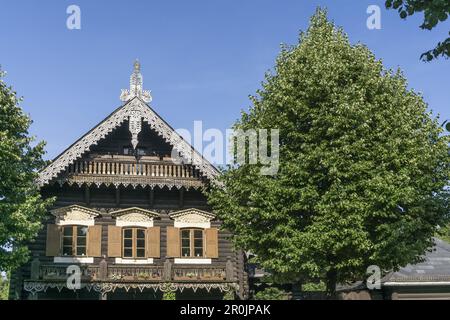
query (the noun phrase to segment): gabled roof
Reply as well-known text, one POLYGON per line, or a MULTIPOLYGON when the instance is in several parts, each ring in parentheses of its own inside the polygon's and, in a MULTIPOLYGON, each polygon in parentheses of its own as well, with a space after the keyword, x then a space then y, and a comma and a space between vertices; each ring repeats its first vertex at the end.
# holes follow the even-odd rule
POLYGON ((83 136, 57 157, 46 167, 39 173, 38 183, 41 187, 49 182, 68 167, 72 163, 79 158, 93 146, 131 117, 143 119, 160 136, 177 150, 183 158, 187 159, 191 158, 194 166, 207 178, 211 181, 215 180, 219 173, 217 169, 188 143, 169 125, 146 103, 140 98, 136 96, 120 107, 105 119, 83 136))

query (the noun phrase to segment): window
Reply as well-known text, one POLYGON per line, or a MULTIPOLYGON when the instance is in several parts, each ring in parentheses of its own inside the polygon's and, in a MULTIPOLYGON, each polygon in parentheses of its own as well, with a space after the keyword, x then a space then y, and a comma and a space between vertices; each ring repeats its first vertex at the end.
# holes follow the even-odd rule
MULTIPOLYGON (((133 148, 131 147, 123 147, 123 154, 126 155, 135 155, 135 152, 133 148)), ((138 156, 142 156, 146 155, 146 148, 139 147, 136 149, 136 153, 138 156)))
POLYGON ((124 147, 123 150, 123 154, 126 155, 131 155, 133 154, 132 150, 134 149, 128 147, 124 147))
POLYGON ((203 230, 199 229, 181 229, 181 257, 203 257, 203 230))
POLYGON ((64 226, 62 235, 63 235, 62 243, 63 253, 64 256, 86 256, 86 246, 87 240, 86 242, 88 227, 84 226, 64 226))
POLYGON ((124 258, 145 258, 146 254, 146 229, 142 228, 123 228, 123 250, 122 254, 124 258))

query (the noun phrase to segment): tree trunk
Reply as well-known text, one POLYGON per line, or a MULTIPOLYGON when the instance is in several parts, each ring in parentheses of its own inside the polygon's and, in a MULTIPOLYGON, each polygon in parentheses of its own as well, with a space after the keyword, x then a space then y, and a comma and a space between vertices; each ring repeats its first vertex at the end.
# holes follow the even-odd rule
POLYGON ((326 277, 326 292, 329 299, 331 299, 335 298, 336 294, 337 275, 337 271, 335 269, 331 269, 327 272, 326 277))

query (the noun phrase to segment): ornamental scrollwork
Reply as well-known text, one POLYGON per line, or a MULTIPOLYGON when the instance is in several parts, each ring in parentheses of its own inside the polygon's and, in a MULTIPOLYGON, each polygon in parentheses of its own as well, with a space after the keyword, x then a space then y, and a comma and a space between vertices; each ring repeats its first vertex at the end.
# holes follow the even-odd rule
POLYGON ((99 141, 105 137, 124 122, 129 119, 132 113, 136 114, 139 113, 143 120, 149 124, 152 129, 167 142, 171 144, 185 159, 192 159, 192 164, 207 178, 211 181, 215 181, 219 173, 216 168, 205 159, 196 151, 183 139, 143 101, 136 97, 129 101, 78 141, 66 151, 55 159, 53 162, 40 172, 37 183, 42 186, 48 183, 62 172, 67 169, 69 165, 79 158, 93 146, 97 145, 99 141))

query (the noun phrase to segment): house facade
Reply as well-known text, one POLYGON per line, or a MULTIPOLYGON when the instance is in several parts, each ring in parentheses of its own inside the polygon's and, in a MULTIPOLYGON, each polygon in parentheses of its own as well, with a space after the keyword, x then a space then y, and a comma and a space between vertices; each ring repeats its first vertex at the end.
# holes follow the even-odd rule
POLYGON ((220 222, 208 206, 204 191, 217 177, 218 171, 169 126, 150 106, 151 98, 150 92, 143 89, 143 82, 139 63, 135 62, 129 90, 122 90, 121 98, 123 105, 116 110, 57 157, 41 172, 38 181, 43 197, 56 197, 56 202, 49 212, 44 225, 35 242, 29 244, 31 252, 30 262, 13 273, 10 289, 11 299, 162 299, 165 293, 174 292, 177 299, 221 299, 226 295, 244 299, 249 295, 244 252, 233 249, 229 239, 230 233, 220 229, 220 222))

